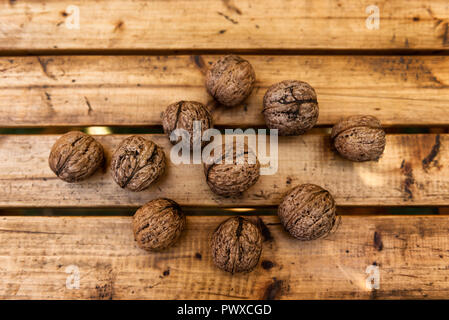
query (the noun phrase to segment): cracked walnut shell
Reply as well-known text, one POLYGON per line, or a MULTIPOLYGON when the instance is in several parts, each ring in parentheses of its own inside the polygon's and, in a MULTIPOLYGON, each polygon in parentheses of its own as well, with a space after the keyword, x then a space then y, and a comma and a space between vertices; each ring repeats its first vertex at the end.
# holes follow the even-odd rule
POLYGON ((285 229, 295 238, 301 240, 313 240, 325 236, 331 231, 335 224, 336 218, 336 207, 335 202, 331 194, 326 190, 314 184, 304 184, 295 187, 285 196, 278 209, 278 215, 285 229))
POLYGON ((175 201, 168 199, 161 198, 150 201, 136 211, 133 217, 133 227, 134 237, 139 247, 148 251, 156 251, 165 249, 173 245, 179 238, 186 225, 186 219, 184 214, 180 207, 175 201))
POLYGON ((210 95, 221 104, 228 107, 232 107, 241 104, 250 95, 255 83, 255 73, 253 68, 247 60, 235 55, 227 55, 217 60, 208 71, 206 75, 206 88, 210 95))
POLYGON ((74 182, 82 180, 90 176, 103 164, 104 158, 104 154, 103 147, 92 137, 82 132, 76 131, 72 131, 63 135, 54 143, 49 156, 49 165, 52 171, 61 179, 67 182, 74 182))
POLYGON ((311 129, 316 123, 319 115, 319 111, 316 92, 308 83, 294 80, 286 80, 273 85, 266 92, 263 99, 263 112, 266 124, 271 129, 277 129, 280 136, 290 135, 300 135, 311 129))
POLYGON ((252 270, 258 263, 262 250, 263 237, 259 227, 245 218, 239 216, 230 218, 220 224, 213 234, 211 240, 211 251, 214 263, 219 268, 230 273, 243 272, 252 270))
MULTIPOLYGON (((168 106, 162 116, 162 122, 164 131, 169 137, 175 129, 185 129, 190 135, 190 147, 193 148, 194 130, 194 121, 201 121, 201 130, 199 133, 199 143, 204 145, 206 141, 201 141, 204 132, 212 127, 212 118, 210 113, 206 106, 201 103, 193 101, 179 101, 168 106)), ((182 137, 178 137, 178 140, 174 141, 170 141, 174 144, 180 141, 182 137)))
POLYGON ((385 132, 382 127, 380 121, 376 118, 372 116, 352 116, 340 121, 334 126, 331 133, 332 144, 342 157, 352 161, 363 161, 378 160, 383 153, 385 148, 386 140, 385 132))
POLYGON ((121 188, 125 188, 132 191, 140 191, 146 189, 149 185, 155 181, 164 173, 165 167, 165 155, 162 148, 153 142, 140 136, 133 135, 123 140, 119 145, 112 156, 111 167, 111 171, 113 179, 121 188))
POLYGON ((223 144, 216 154, 212 154, 203 165, 207 183, 212 191, 217 194, 223 196, 236 196, 247 190, 257 182, 260 174, 260 164, 252 150, 250 150, 246 144, 241 145, 237 148, 238 144, 234 143, 232 148, 226 149, 226 144, 223 144))

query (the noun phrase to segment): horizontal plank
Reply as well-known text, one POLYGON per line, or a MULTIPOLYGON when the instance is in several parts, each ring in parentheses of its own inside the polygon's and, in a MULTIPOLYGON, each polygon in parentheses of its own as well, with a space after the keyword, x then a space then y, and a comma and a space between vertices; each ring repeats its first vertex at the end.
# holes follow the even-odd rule
POLYGON ((437 0, 424 5, 421 0, 380 0, 375 2, 379 10, 379 29, 367 28, 368 8, 374 2, 366 1, 293 1, 289 0, 277 1, 263 0, 257 1, 213 0, 194 1, 184 0, 168 1, 122 0, 94 1, 90 0, 62 1, 27 0, 15 1, 3 0, 0 4, 0 50, 91 49, 157 49, 161 50, 190 49, 239 49, 243 50, 268 49, 410 49, 447 49, 449 44, 447 32, 449 9, 446 0, 437 0), (73 22, 77 14, 72 9, 73 4, 79 9, 79 24, 73 22))
POLYGON ((449 227, 449 217, 416 216, 354 217, 344 216, 336 232, 323 239, 306 242, 297 241, 284 232, 276 217, 263 217, 263 222, 267 226, 266 237, 260 262, 251 273, 231 275, 215 268, 210 256, 208 240, 211 233, 225 217, 188 217, 186 230, 176 245, 168 250, 160 253, 147 253, 136 246, 132 236, 131 217, 88 218, 84 217, 4 217, 0 219, 0 298, 5 299, 263 299, 375 299, 398 298, 446 298, 449 293, 447 258, 449 250, 447 234, 449 227), (377 268, 379 272, 379 290, 366 286, 367 268, 377 268), (73 288, 74 265, 78 269, 79 289, 73 288))
POLYGON ((0 57, 0 127, 43 126, 80 126, 99 125, 144 126, 161 124, 160 116, 168 104, 178 100, 196 100, 208 104, 213 111, 215 124, 222 126, 265 126, 261 111, 263 95, 271 84, 287 79, 298 79, 307 81, 316 88, 320 108, 319 125, 332 125, 342 117, 357 114, 370 114, 379 118, 385 126, 410 125, 449 125, 449 113, 447 107, 449 100, 449 57, 443 56, 243 56, 252 63, 256 71, 257 82, 253 93, 243 106, 229 109, 215 105, 204 89, 204 70, 219 56, 208 55, 204 56, 84 56, 0 57))
MULTIPOLYGON (((239 197, 226 198, 213 194, 206 183, 202 164, 174 165, 169 159, 166 173, 158 182, 142 192, 133 192, 121 189, 112 179, 109 169, 110 155, 121 140, 127 136, 121 135, 98 136, 98 141, 104 146, 108 160, 107 166, 85 181, 69 184, 58 179, 48 167, 48 155, 52 145, 59 136, 53 135, 0 135, 0 207, 120 207, 139 206, 156 197, 169 197, 183 205, 196 206, 216 206, 225 207, 277 205, 288 190, 294 185, 308 182, 320 185, 332 192, 339 206, 361 206, 378 205, 382 206, 413 205, 447 205, 449 198, 449 168, 444 160, 449 158, 449 134, 387 135, 387 142, 384 156, 377 162, 354 163, 343 159, 330 150, 329 136, 323 135, 306 134, 298 137, 280 137, 278 147, 279 164, 277 174, 261 176, 258 182, 239 197)), ((166 135, 147 135, 147 137, 163 147, 168 160, 170 156, 171 145, 166 135)))

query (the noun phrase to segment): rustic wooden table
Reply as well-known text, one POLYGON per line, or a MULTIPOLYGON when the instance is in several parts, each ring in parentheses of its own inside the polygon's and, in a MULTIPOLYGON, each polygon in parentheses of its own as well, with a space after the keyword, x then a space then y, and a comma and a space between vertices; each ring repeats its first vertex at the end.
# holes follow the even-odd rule
MULTIPOLYGON (((205 183, 201 165, 169 165, 167 175, 147 191, 134 193, 120 189, 113 181, 107 169, 82 183, 68 184, 57 179, 47 166, 48 152, 59 134, 5 134, 0 136, 0 207, 7 209, 22 208, 90 208, 135 208, 158 196, 170 197, 194 212, 197 207, 217 208, 214 216, 189 215, 187 229, 178 245, 166 251, 149 254, 137 248, 133 240, 130 216, 44 216, 8 216, 0 217, 0 298, 7 299, 179 299, 448 298, 449 289, 449 212, 444 206, 449 206, 449 56, 449 8, 447 0, 425 1, 365 1, 175 0, 171 1, 117 0, 103 1, 81 0, 7 0, 0 2, 0 128, 47 128, 51 132, 65 132, 71 127, 109 126, 150 127, 161 132, 149 136, 168 151, 170 146, 160 127, 160 114, 170 102, 183 99, 208 102, 218 127, 263 127, 262 98, 268 86, 283 79, 303 79, 316 88, 320 107, 319 127, 328 128, 342 117, 357 114, 374 114, 387 128, 387 148, 379 162, 351 163, 329 151, 327 129, 318 129, 299 137, 280 137, 278 174, 264 177, 240 198, 228 199, 213 195, 205 183), (325 239, 308 242, 295 241, 282 230, 276 215, 260 216, 266 227, 264 249, 259 265, 252 273, 231 275, 214 268, 208 252, 208 237, 217 224, 236 211, 222 208, 249 208, 246 214, 256 215, 267 208, 274 208, 290 187, 307 181, 326 187, 335 197, 342 218, 339 229, 325 239), (245 105, 229 110, 214 105, 204 88, 204 71, 219 55, 231 52, 240 54, 255 66, 257 86, 245 105), (411 206, 419 206, 418 215, 407 214, 411 206), (378 277, 378 288, 369 285, 371 277, 378 277), (369 5, 376 4, 381 19, 376 26, 376 9, 369 5), (441 215, 425 215, 429 206, 441 215), (399 207, 390 215, 387 207, 399 207)), ((109 154, 126 134, 97 136, 109 154)))

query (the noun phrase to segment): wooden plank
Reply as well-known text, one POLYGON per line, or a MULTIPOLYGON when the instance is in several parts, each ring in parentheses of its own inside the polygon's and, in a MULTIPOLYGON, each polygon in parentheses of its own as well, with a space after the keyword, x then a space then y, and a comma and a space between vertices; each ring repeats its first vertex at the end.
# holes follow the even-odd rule
POLYGON ((449 100, 449 57, 441 56, 244 56, 253 64, 257 74, 256 88, 244 106, 228 109, 216 106, 204 88, 204 69, 218 57, 207 55, 202 56, 87 56, 5 57, 0 59, 0 126, 7 127, 35 126, 142 125, 160 125, 160 115, 170 103, 179 100, 199 100, 211 107, 216 125, 237 127, 264 126, 264 120, 261 112, 263 95, 271 84, 287 79, 299 79, 307 81, 317 89, 320 107, 319 125, 332 125, 342 117, 357 114, 371 114, 377 116, 384 125, 449 125, 449 113, 447 107, 449 100))
POLYGON ((256 1, 212 0, 194 1, 184 0, 168 1, 122 0, 94 1, 90 0, 58 1, 31 0, 11 1, 3 0, 0 5, 0 50, 93 49, 156 49, 160 50, 191 49, 239 49, 243 50, 274 49, 431 49, 448 49, 449 41, 446 30, 448 25, 449 11, 446 0, 438 0, 425 4, 419 0, 404 1, 400 0, 354 1, 293 1, 289 0, 277 1, 264 0, 256 1), (379 8, 380 22, 378 29, 367 28, 367 8, 374 4, 379 8), (69 5, 79 8, 79 28, 74 27, 74 14, 69 5))
MULTIPOLYGON (((202 164, 174 165, 168 160, 167 172, 157 183, 146 190, 137 193, 121 189, 112 179, 108 166, 83 182, 71 184, 59 180, 48 167, 48 155, 52 145, 59 136, 53 135, 12 135, 0 136, 0 207, 120 207, 139 206, 156 197, 169 197, 183 205, 232 207, 277 205, 288 190, 295 185, 309 182, 323 186, 331 192, 340 206, 399 205, 447 205, 449 198, 449 168, 443 160, 449 158, 449 134, 388 135, 384 156, 377 162, 354 163, 343 159, 331 151, 328 136, 308 134, 297 137, 280 137, 278 146, 279 162, 277 174, 261 176, 258 182, 241 196, 234 198, 226 198, 213 194, 206 183, 202 164)), ((98 136, 99 142, 104 146, 108 158, 120 141, 127 136, 121 135, 98 136)), ((162 146, 169 160, 171 145, 166 135, 148 135, 147 137, 162 146)))
POLYGON ((130 217, 64 217, 4 217, 0 219, 0 298, 5 299, 259 299, 268 297, 274 299, 366 299, 407 298, 446 298, 449 293, 447 258, 449 247, 447 232, 449 225, 449 217, 412 216, 358 217, 344 216, 338 230, 326 238, 308 242, 297 241, 288 235, 279 224, 277 217, 262 217, 271 240, 264 241, 260 262, 251 273, 231 275, 215 268, 210 256, 208 241, 210 234, 225 217, 188 217, 186 230, 175 247, 159 253, 148 253, 136 247, 133 237, 130 217), (66 271, 69 266, 77 266, 79 273, 79 289, 67 289, 66 284, 67 278, 74 272, 66 271), (378 267, 380 279, 378 290, 366 286, 368 275, 366 269, 378 267))

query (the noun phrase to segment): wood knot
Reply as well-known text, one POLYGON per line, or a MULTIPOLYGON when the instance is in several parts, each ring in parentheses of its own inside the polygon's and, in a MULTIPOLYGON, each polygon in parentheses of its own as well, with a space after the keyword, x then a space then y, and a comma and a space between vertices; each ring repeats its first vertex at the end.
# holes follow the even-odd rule
POLYGON ((278 298, 282 293, 285 284, 283 280, 278 280, 274 277, 273 280, 266 288, 263 295, 263 300, 274 300, 278 298))
POLYGON ((379 232, 375 231, 374 234, 373 244, 375 248, 379 251, 382 251, 383 247, 383 243, 381 238, 381 234, 379 232))

